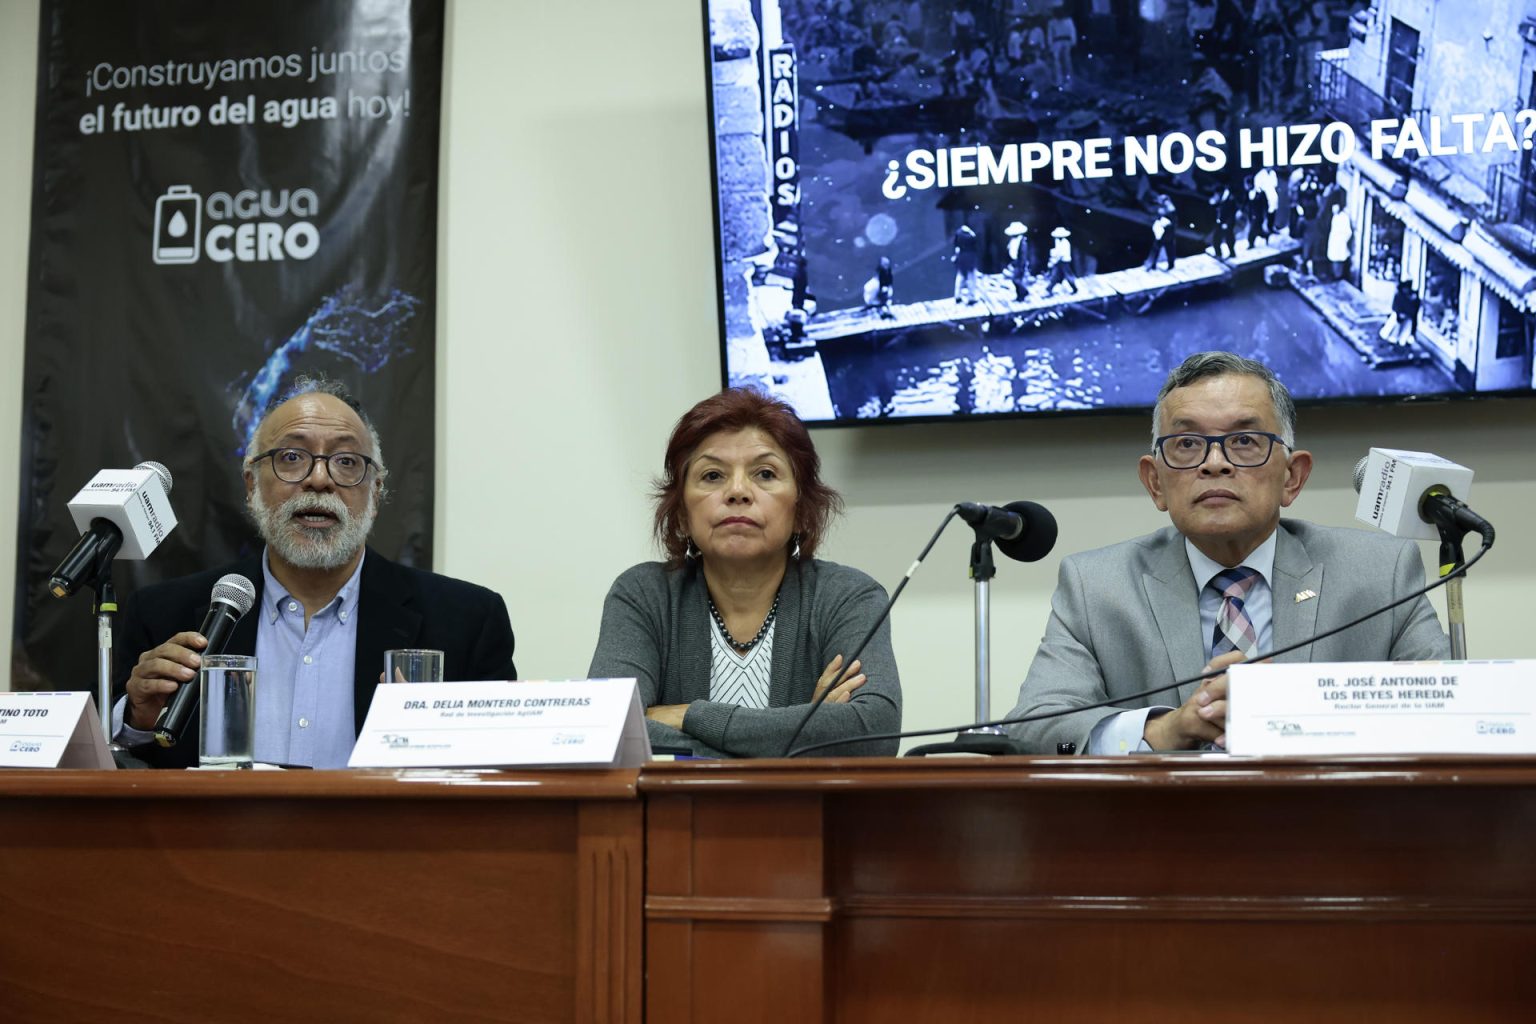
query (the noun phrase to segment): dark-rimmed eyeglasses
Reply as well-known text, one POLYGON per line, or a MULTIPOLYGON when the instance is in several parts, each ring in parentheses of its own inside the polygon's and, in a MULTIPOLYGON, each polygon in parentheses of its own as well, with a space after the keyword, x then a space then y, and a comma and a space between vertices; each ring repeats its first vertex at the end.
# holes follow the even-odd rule
POLYGON ((274 448, 253 457, 252 464, 270 458, 274 473, 279 480, 289 483, 300 483, 309 478, 317 461, 325 460, 330 480, 339 487, 350 487, 360 484, 365 478, 369 468, 375 464, 371 458, 360 453, 347 451, 318 455, 301 448, 274 448))
POLYGON ((1289 447, 1279 435, 1265 431, 1239 431, 1218 435, 1206 435, 1187 433, 1165 435, 1155 440, 1154 447, 1161 455, 1166 465, 1173 469, 1183 470, 1196 469, 1205 463, 1213 446, 1220 446, 1226 461, 1234 467, 1253 468, 1267 464, 1276 443, 1289 447))

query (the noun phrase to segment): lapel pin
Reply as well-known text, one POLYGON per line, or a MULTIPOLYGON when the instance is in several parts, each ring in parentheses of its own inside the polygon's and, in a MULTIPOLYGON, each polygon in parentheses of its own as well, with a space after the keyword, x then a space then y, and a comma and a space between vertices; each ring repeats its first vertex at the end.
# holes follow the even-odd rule
POLYGON ((1314 590, 1307 589, 1295 593, 1294 601, 1298 604, 1310 599, 1316 598, 1317 594, 1314 590))

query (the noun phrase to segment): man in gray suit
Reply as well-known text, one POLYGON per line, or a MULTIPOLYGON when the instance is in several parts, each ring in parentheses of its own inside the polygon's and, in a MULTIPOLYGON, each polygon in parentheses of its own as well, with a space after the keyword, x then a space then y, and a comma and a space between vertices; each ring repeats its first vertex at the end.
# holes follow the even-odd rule
MULTIPOLYGON (((1152 450, 1139 458, 1139 478, 1158 508, 1169 513, 1173 525, 1147 536, 1064 558, 1046 632, 1010 717, 1062 710, 1108 700, 1116 704, 1009 727, 1032 753, 1055 753, 1064 741, 1091 755, 1194 749, 1225 742, 1226 675, 1148 697, 1128 696, 1293 644, 1422 588, 1425 572, 1416 544, 1373 531, 1319 526, 1279 516, 1301 492, 1313 466, 1310 452, 1295 448, 1295 408, 1289 392, 1266 366, 1222 351, 1194 354, 1168 376, 1154 407, 1152 450)), ((1350 629, 1275 659, 1298 662, 1438 659, 1449 656, 1449 643, 1428 601, 1421 597, 1350 629)))

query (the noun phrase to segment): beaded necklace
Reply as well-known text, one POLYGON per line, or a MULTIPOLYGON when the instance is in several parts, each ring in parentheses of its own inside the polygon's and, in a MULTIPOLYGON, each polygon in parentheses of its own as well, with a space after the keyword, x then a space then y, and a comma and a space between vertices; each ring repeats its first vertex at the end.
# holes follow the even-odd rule
POLYGON ((757 633, 751 640, 744 643, 735 640, 728 628, 722 616, 714 604, 712 598, 708 598, 709 610, 725 641, 733 648, 742 654, 748 652, 760 642, 774 620, 779 603, 780 593, 776 593, 772 606, 757 633))

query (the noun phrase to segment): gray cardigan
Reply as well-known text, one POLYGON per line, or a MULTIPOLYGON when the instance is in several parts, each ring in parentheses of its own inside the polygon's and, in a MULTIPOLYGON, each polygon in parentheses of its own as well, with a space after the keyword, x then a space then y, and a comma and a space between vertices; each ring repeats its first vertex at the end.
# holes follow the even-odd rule
MULTIPOLYGON (((647 719, 652 744, 692 748, 700 753, 747 757, 779 757, 814 691, 819 675, 837 653, 850 657, 885 605, 886 593, 876 581, 858 570, 821 560, 791 561, 782 584, 773 645, 768 709, 754 709, 710 701, 711 620, 702 570, 695 561, 671 572, 659 561, 635 565, 617 578, 605 599, 598 642, 588 673, 589 678, 637 677, 644 706, 689 703, 682 732, 647 719)), ((811 716, 796 745, 900 730, 900 685, 886 620, 859 657, 868 679, 845 704, 824 704, 811 716)), ((894 755, 896 739, 870 743, 850 743, 818 753, 825 755, 894 755)))

